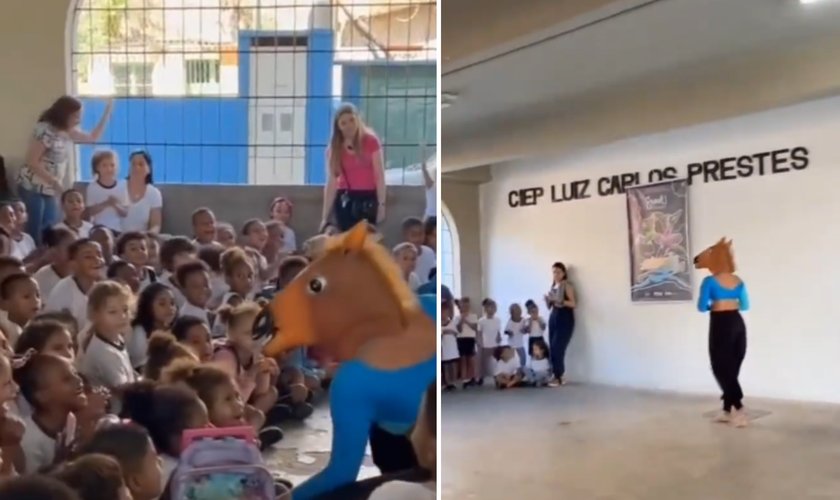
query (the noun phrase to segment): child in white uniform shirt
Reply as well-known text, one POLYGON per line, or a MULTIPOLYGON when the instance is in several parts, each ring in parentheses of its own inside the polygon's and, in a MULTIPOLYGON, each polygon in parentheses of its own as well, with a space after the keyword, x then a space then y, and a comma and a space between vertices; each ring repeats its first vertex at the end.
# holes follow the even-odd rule
POLYGON ((458 381, 458 368, 460 355, 457 340, 458 332, 453 317, 452 303, 443 303, 441 306, 441 326, 442 330, 441 347, 442 381, 444 390, 451 390, 455 388, 458 381))
POLYGON ((129 356, 132 365, 135 370, 140 371, 146 365, 148 353, 148 340, 155 331, 167 331, 172 327, 177 315, 177 308, 172 290, 162 283, 153 283, 141 291, 137 302, 136 313, 132 325, 132 332, 126 343, 129 356))
POLYGON ((425 284, 429 279, 429 273, 437 266, 435 249, 426 246, 426 229, 423 221, 415 217, 408 217, 402 222, 403 240, 414 245, 417 251, 417 260, 414 272, 419 280, 420 285, 425 284))
POLYGON ((7 340, 13 348, 24 328, 39 312, 41 308, 41 300, 37 283, 30 275, 23 273, 18 273, 5 278, 0 284, 0 305, 2 309, 0 313, 0 323, 3 327, 7 335, 7 340))
POLYGON ((403 274, 403 278, 405 279, 412 291, 416 292, 420 285, 420 281, 415 272, 418 256, 416 247, 412 243, 404 242, 394 247, 393 251, 393 255, 403 274))
POLYGON ((101 225, 116 233, 122 232, 122 220, 128 213, 129 198, 125 181, 118 179, 118 171, 116 154, 112 151, 103 150, 94 153, 91 162, 95 180, 87 185, 86 196, 87 215, 95 226, 101 225))
POLYGON ((457 341, 460 357, 460 373, 466 387, 476 384, 482 384, 481 378, 476 377, 476 364, 475 360, 476 352, 476 339, 478 324, 478 319, 476 314, 471 311, 471 300, 467 297, 463 297, 456 302, 460 313, 452 320, 458 331, 458 337, 457 341))
POLYGON ((38 284, 42 299, 46 299, 59 281, 70 274, 71 270, 68 248, 78 238, 70 229, 54 227, 45 230, 42 238, 46 249, 45 259, 50 262, 32 275, 38 284))
POLYGON ((68 247, 68 255, 73 266, 73 273, 59 281, 45 301, 44 307, 45 311, 57 311, 66 310, 70 312, 82 330, 88 323, 88 293, 97 281, 103 279, 105 264, 99 244, 89 239, 78 239, 68 247))
POLYGON ((141 290, 150 284, 157 281, 158 277, 154 269, 149 266, 148 241, 145 234, 141 232, 127 232, 120 235, 115 245, 115 253, 120 259, 133 265, 137 273, 137 277, 139 281, 139 289, 141 290))
POLYGON ((549 385, 554 378, 553 376, 550 362, 548 358, 548 347, 543 339, 536 339, 532 346, 528 366, 524 371, 525 378, 528 383, 532 385, 541 387, 549 385))
POLYGON ((12 206, 15 216, 15 223, 10 233, 15 246, 13 255, 27 262, 35 257, 34 253, 37 247, 33 238, 25 231, 28 220, 28 213, 23 202, 19 201, 14 201, 12 206))
POLYGON ((525 320, 524 327, 524 331, 529 335, 528 346, 528 350, 530 353, 537 340, 542 340, 546 343, 545 333, 547 330, 545 320, 539 315, 539 307, 534 301, 529 299, 525 304, 528 316, 525 320))
POLYGON ((478 320, 478 336, 480 349, 479 358, 479 375, 482 379, 493 375, 495 366, 494 355, 496 348, 500 346, 502 338, 501 336, 502 328, 501 319, 495 316, 497 309, 496 303, 491 299, 485 299, 482 303, 485 312, 485 316, 478 320))
POLYGON ((185 263, 197 260, 197 248, 190 240, 184 237, 173 237, 162 243, 160 250, 160 261, 163 272, 160 277, 160 281, 170 287, 174 293, 177 305, 181 307, 186 301, 174 276, 175 270, 185 263))
POLYGON ((130 309, 131 293, 124 285, 111 281, 104 281, 95 285, 89 295, 90 336, 85 341, 87 345, 82 346, 80 357, 78 361, 79 371, 95 386, 102 386, 112 390, 135 381, 136 377, 126 346, 123 335, 130 330, 131 313, 130 309))
POLYGON ((287 198, 279 197, 273 200, 269 210, 271 220, 282 223, 283 233, 283 246, 282 251, 286 253, 291 253, 297 251, 296 242, 296 235, 294 231, 290 226, 293 206, 291 202, 287 198))
POLYGON ((508 338, 508 345, 514 349, 519 357, 522 367, 524 367, 527 358, 524 340, 525 320, 522 315, 522 310, 519 304, 515 303, 509 307, 509 319, 505 327, 505 333, 508 338))
POLYGON ((93 228, 93 224, 83 219, 85 208, 83 196, 81 192, 75 189, 71 189, 63 192, 61 198, 63 210, 65 216, 64 220, 52 227, 59 228, 63 228, 71 231, 79 238, 86 238, 90 237, 90 233, 93 228))
POLYGON ((494 368, 494 377, 497 389, 505 389, 514 387, 521 383, 523 379, 523 374, 518 357, 515 351, 508 346, 502 346, 497 349, 498 356, 494 368))
POLYGON ((181 265, 176 272, 176 280, 181 286, 181 290, 186 300, 179 310, 179 316, 192 316, 201 319, 209 324, 213 323, 210 312, 207 308, 207 304, 210 298, 211 293, 210 286, 210 275, 209 270, 204 262, 200 261, 194 261, 181 265))

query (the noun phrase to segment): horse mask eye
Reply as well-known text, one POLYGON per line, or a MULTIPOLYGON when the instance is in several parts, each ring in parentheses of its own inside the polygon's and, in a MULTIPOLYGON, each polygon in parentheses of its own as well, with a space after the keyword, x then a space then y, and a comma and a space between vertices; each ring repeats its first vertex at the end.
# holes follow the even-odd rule
POLYGON ((267 304, 260 312, 255 319, 252 328, 252 336, 254 340, 265 343, 273 336, 275 328, 274 324, 274 320, 267 304))

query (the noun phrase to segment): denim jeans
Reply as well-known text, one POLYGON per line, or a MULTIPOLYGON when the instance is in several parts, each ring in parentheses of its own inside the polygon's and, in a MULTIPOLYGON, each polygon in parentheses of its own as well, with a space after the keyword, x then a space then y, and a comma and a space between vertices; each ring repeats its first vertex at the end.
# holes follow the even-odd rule
POLYGON ((36 244, 40 245, 43 230, 56 224, 61 221, 61 211, 59 205, 59 200, 54 196, 41 194, 18 186, 17 191, 19 197, 26 207, 28 214, 27 233, 35 240, 36 244))

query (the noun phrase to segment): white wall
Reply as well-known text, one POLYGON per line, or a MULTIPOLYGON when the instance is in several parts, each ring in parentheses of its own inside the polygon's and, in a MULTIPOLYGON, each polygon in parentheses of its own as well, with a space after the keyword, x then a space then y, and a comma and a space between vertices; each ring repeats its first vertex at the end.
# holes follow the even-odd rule
MULTIPOLYGON (((513 209, 508 206, 508 191, 634 171, 675 166, 682 172, 689 163, 800 146, 810 148, 811 164, 806 170, 691 186, 689 193, 691 254, 695 254, 724 235, 733 239, 738 272, 748 285, 753 309, 747 314, 749 345, 741 380, 748 396, 840 402, 840 230, 837 223, 840 212, 840 97, 621 142, 561 158, 519 162, 495 167, 492 182, 481 187, 482 250, 486 293, 497 300, 504 311, 513 300, 540 299, 550 283, 550 265, 559 260, 571 266, 571 276, 578 289, 577 326, 567 360, 572 379, 626 386, 719 394, 707 362, 707 316, 697 312, 693 303, 662 305, 635 305, 630 302, 630 277, 625 196, 619 195, 554 204, 544 199, 536 206, 513 209)), ((705 273, 694 272, 695 290, 705 273)))

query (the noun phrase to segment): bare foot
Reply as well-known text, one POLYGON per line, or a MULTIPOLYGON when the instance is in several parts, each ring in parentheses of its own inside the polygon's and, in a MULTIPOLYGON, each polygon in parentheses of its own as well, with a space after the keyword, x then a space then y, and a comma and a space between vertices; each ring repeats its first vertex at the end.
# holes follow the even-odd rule
POLYGON ((738 428, 743 428, 749 426, 749 418, 746 413, 742 410, 735 412, 731 420, 731 426, 738 428))
POLYGON ((727 423, 731 422, 732 418, 732 416, 730 412, 722 411, 720 413, 713 418, 713 421, 717 423, 727 423))

